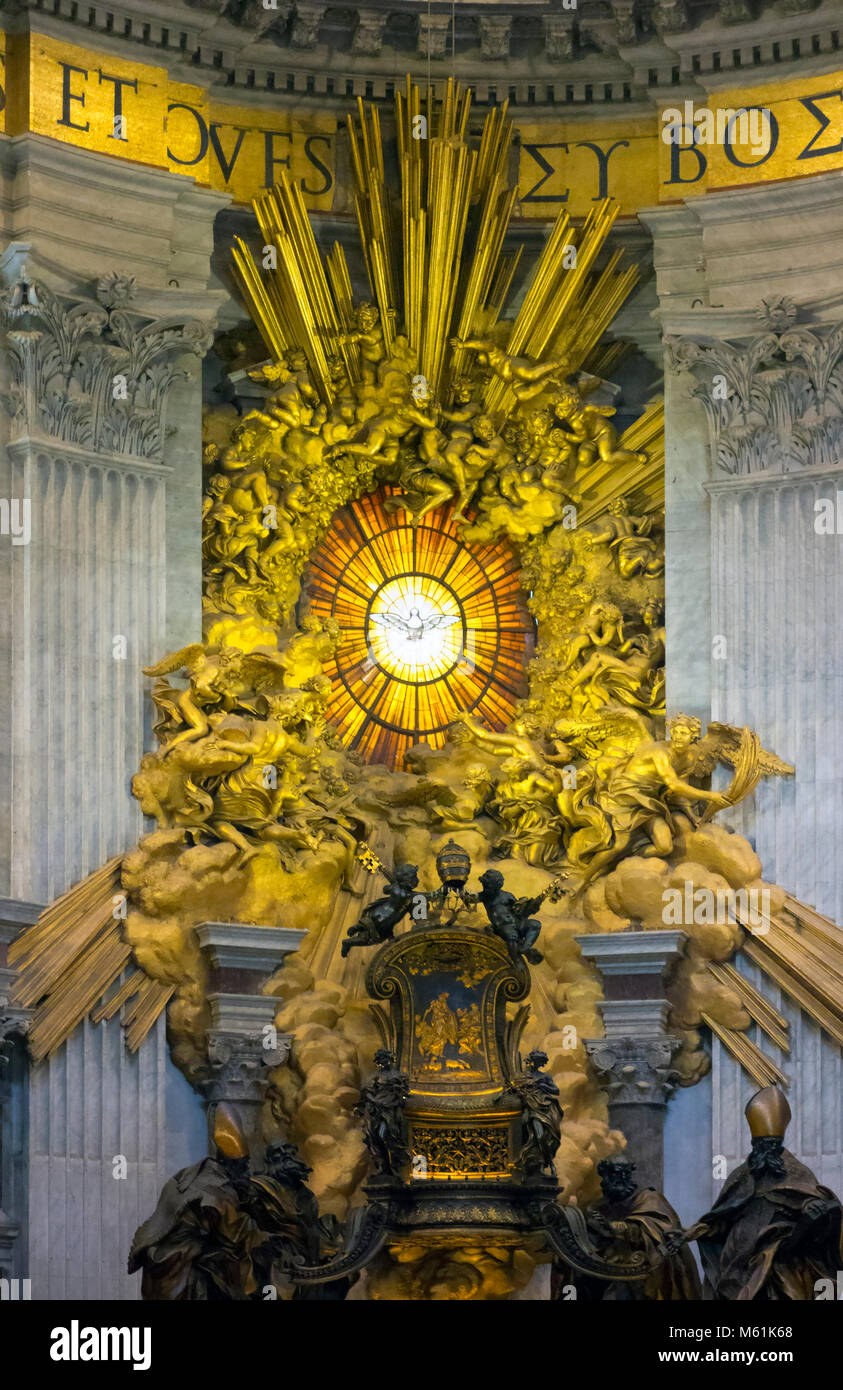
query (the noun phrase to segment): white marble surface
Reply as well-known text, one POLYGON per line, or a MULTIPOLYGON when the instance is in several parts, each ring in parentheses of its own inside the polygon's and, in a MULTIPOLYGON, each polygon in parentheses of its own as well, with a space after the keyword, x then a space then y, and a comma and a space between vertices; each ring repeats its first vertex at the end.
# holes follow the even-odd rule
MULTIPOLYGON (((46 903, 113 856, 134 846, 144 826, 129 786, 144 750, 152 746, 149 685, 140 668, 201 635, 201 365, 196 357, 181 364, 192 371, 171 390, 164 469, 152 469, 47 441, 0 449, 0 496, 32 499, 32 540, 27 547, 0 543, 0 895, 46 903), (114 660, 112 642, 116 635, 126 636, 127 660, 114 660)), ((129 1240, 137 1224, 150 1213, 166 1176, 206 1152, 202 1105, 168 1060, 162 1017, 136 1057, 126 1053, 118 1021, 80 1028, 54 1059, 31 1069, 29 1159, 30 1205, 29 1271, 34 1297, 136 1298, 139 1281, 124 1273, 129 1240), (111 1177, 111 1158, 122 1152, 130 1163, 125 1181, 111 1177)), ((34 137, 0 138, 0 227, 5 241, 24 244, 29 271, 57 295, 90 296, 91 282, 114 271, 136 278, 135 308, 149 318, 171 315, 212 321, 225 294, 208 287, 215 215, 230 200, 165 171, 148 170, 34 137)), ((8 422, 0 412, 0 445, 8 440, 8 422)))
MULTIPOLYGON (((754 796, 724 820, 754 843, 767 877, 843 924, 843 884, 839 848, 843 835, 843 641, 840 628, 843 537, 815 535, 813 501, 834 494, 836 478, 792 475, 784 486, 758 476, 730 483, 711 467, 703 407, 690 395, 691 377, 668 370, 666 384, 666 595, 668 710, 754 727, 766 746, 797 766, 795 780, 763 782, 754 796), (726 661, 712 658, 712 636, 727 637, 726 661)), ((829 327, 843 319, 843 185, 836 174, 789 183, 732 190, 641 214, 653 234, 660 320, 664 333, 712 340, 756 337, 763 327, 755 314, 762 300, 789 295, 800 309, 799 323, 829 327)), ((754 1086, 714 1039, 711 1078, 672 1099, 666 1127, 666 1190, 684 1219, 700 1214, 721 1188, 712 1175, 713 1156, 722 1153, 731 1169, 746 1155, 749 1142, 742 1110, 754 1086)), ((755 1038, 790 1078, 794 1118, 787 1144, 839 1193, 842 1184, 841 1051, 749 967, 740 966, 792 1022, 793 1052, 782 1060, 765 1037, 755 1038)))

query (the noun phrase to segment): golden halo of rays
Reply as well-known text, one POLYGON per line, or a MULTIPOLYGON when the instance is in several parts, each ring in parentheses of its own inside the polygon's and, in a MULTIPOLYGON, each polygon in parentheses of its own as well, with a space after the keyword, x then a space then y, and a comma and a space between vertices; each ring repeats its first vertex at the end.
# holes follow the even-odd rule
MULTIPOLYGON (((348 117, 348 134, 358 228, 372 298, 378 307, 387 355, 399 331, 405 334, 434 395, 448 403, 454 382, 468 369, 470 351, 450 341, 477 334, 496 337, 510 354, 525 354, 534 360, 566 358, 570 374, 584 366, 638 279, 636 266, 625 266, 623 252, 615 251, 602 266, 597 261, 620 207, 609 197, 596 204, 580 227, 562 209, 530 274, 515 319, 508 325, 503 315, 519 258, 505 250, 505 237, 517 203, 517 188, 508 175, 514 127, 506 104, 488 109, 478 138, 470 132, 471 90, 449 79, 440 96, 408 79, 405 91, 396 93, 394 123, 398 157, 395 171, 385 159, 381 109, 359 100, 357 117, 348 117), (426 138, 416 138, 419 120, 426 122, 426 138)), ((252 202, 264 243, 277 247, 276 268, 263 272, 244 240, 235 237, 234 270, 253 319, 274 359, 293 347, 305 352, 312 378, 326 405, 334 401, 330 358, 341 357, 352 384, 361 379, 359 346, 345 336, 355 327, 352 284, 344 247, 336 241, 326 256, 319 248, 300 188, 284 174, 276 186, 252 202)), ((501 425, 517 406, 509 384, 493 375, 484 390, 484 407, 501 425)))
POLYGON ((534 650, 534 627, 519 580, 519 558, 507 540, 479 546, 462 543, 449 505, 430 512, 415 529, 406 513, 387 511, 383 504, 400 490, 386 486, 337 511, 304 579, 310 614, 339 621, 342 637, 335 658, 324 667, 333 685, 326 715, 345 743, 369 761, 402 768, 406 751, 419 741, 442 747, 448 726, 465 711, 493 730, 503 730, 512 719, 516 701, 526 693, 526 665, 534 650), (425 626, 421 639, 412 638, 402 623, 389 624, 386 617, 399 617, 405 625, 414 606, 425 626), (447 621, 429 626, 437 616, 447 621))

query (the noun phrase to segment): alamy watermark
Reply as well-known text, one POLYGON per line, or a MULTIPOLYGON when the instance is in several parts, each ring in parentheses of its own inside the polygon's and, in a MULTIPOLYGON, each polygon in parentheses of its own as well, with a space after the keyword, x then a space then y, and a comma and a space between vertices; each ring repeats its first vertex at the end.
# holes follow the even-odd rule
POLYGON ((12 545, 28 545, 31 538, 31 500, 27 498, 0 498, 0 536, 10 536, 12 545))
POLYGON ((838 490, 834 499, 827 497, 817 498, 814 503, 814 518, 813 522, 815 533, 819 535, 843 535, 843 491, 838 490))
POLYGON ((695 145, 748 146, 756 158, 768 152, 772 136, 772 113, 765 107, 723 108, 715 110, 705 107, 696 107, 692 100, 686 100, 682 107, 669 107, 661 112, 662 125, 661 138, 667 144, 691 146, 695 145))
POLYGON ((662 894, 662 922, 668 926, 740 923, 757 936, 768 933, 771 908, 770 890, 766 888, 713 889, 695 886, 687 879, 681 887, 666 888, 662 894))

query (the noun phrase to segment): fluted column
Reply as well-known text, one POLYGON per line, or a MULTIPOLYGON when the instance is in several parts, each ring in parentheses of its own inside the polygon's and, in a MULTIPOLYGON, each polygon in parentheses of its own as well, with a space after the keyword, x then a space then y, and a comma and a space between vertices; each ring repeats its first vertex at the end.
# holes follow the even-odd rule
MULTIPOLYGON (((0 369, 0 502, 18 502, 18 535, 0 532, 0 885, 13 914, 28 902, 45 904, 113 855, 132 849, 144 827, 129 784, 151 737, 148 686, 140 667, 201 636, 201 359, 225 295, 213 286, 211 260, 216 212, 229 201, 175 174, 145 169, 33 136, 0 139, 3 317, 0 369)), ((150 1213, 165 1178, 205 1148, 201 1102, 169 1060, 163 1015, 136 1054, 127 1053, 119 1020, 82 1025, 54 1056, 29 1069, 19 1132, 29 1179, 28 1228, 17 1240, 20 1275, 31 1279, 32 1298, 136 1298, 139 1280, 125 1273, 126 1252, 136 1226, 150 1213)))
MULTIPOLYGON (((660 321, 665 338, 667 709, 754 728, 764 744, 796 766, 795 779, 766 779, 743 805, 719 819, 751 838, 766 876, 843 924, 843 884, 838 849, 843 831, 842 727, 843 657, 837 618, 843 573, 843 534, 818 530, 818 502, 835 509, 843 459, 843 421, 840 411, 843 238, 843 191, 837 174, 712 193, 640 215, 653 234, 660 321)), ((843 1174, 843 1108, 840 1103, 841 1049, 757 970, 739 958, 735 965, 789 1021, 793 1051, 782 1056, 754 1026, 749 1033, 787 1074, 795 1118, 789 1146, 834 1188, 843 1174)), ((732 1169, 747 1152, 743 1108, 754 1084, 712 1038, 712 1073, 699 1084, 712 1097, 711 1141, 689 1147, 678 1130, 669 1142, 682 1169, 686 1220, 708 1207, 721 1188, 713 1173, 732 1169)))

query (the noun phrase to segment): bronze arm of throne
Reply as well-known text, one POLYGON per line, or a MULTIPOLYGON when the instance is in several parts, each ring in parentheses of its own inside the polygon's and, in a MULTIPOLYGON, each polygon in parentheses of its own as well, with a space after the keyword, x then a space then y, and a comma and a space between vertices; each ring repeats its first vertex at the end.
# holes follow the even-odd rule
MULTIPOLYGON (((312 1285, 346 1277, 368 1265, 385 1245, 405 1241, 439 1247, 476 1241, 515 1244, 539 1236, 552 1254, 582 1274, 613 1281, 642 1280, 650 1273, 650 1263, 642 1252, 621 1263, 602 1259, 593 1247, 581 1209, 558 1205, 558 1185, 552 1164, 560 1142, 558 1088, 542 1068, 548 1058, 532 1052, 522 1066, 518 1045, 530 1008, 524 1005, 508 1020, 507 1004, 520 1004, 530 994, 531 978, 525 959, 534 959, 535 921, 520 939, 516 936, 519 904, 494 881, 494 906, 508 898, 513 931, 499 931, 482 897, 465 891, 471 867, 468 854, 452 841, 436 857, 442 888, 427 897, 429 912, 400 936, 393 937, 395 911, 384 912, 384 936, 368 967, 366 985, 384 1045, 376 1055, 377 1075, 363 1091, 358 1108, 375 1173, 365 1185, 366 1205, 351 1217, 343 1249, 323 1265, 289 1264, 288 1273, 295 1284, 312 1285)), ((351 932, 355 944, 371 944, 371 911, 365 926, 370 942, 351 932)), ((524 902, 522 915, 536 910, 536 899, 524 902)), ((409 891, 414 871, 403 875, 409 891)), ((384 867, 371 855, 373 871, 384 867)), ((383 871, 392 888, 396 877, 383 871)))
MULTIPOLYGON (((554 1201, 537 1200, 525 1206, 524 1235, 542 1233, 551 1252, 577 1272, 610 1281, 638 1281, 647 1277, 652 1268, 643 1253, 636 1253, 629 1262, 610 1262, 602 1259, 591 1244, 583 1213, 577 1208, 560 1206, 554 1201)), ((357 1273, 370 1263, 392 1237, 408 1234, 408 1228, 396 1218, 397 1214, 390 1201, 369 1200, 359 1221, 353 1224, 346 1247, 331 1260, 321 1265, 290 1264, 288 1275, 295 1284, 310 1285, 329 1282, 357 1273)), ((490 1224, 483 1228, 486 1238, 492 1241, 499 1229, 490 1224)), ((471 1201, 470 1193, 464 1192, 462 1199, 471 1201)))

